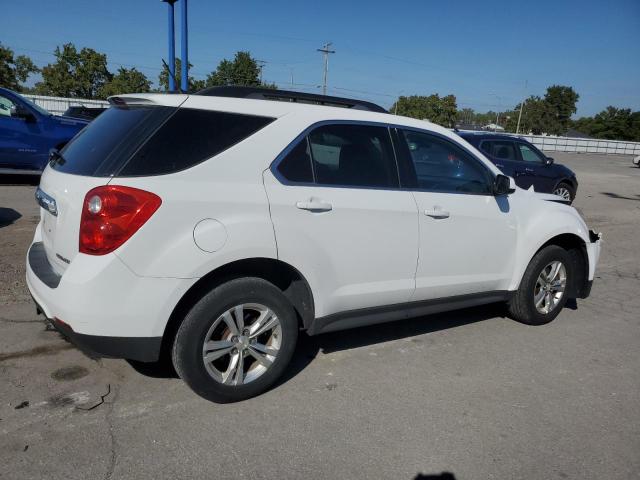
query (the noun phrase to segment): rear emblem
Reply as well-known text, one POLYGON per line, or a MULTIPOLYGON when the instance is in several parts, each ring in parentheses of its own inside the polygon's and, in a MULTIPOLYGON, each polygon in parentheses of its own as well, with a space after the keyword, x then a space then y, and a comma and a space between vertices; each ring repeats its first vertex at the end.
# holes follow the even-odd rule
POLYGON ((57 205, 55 199, 54 199, 43 191, 38 187, 35 193, 35 198, 39 205, 53 215, 56 216, 58 215, 57 205))

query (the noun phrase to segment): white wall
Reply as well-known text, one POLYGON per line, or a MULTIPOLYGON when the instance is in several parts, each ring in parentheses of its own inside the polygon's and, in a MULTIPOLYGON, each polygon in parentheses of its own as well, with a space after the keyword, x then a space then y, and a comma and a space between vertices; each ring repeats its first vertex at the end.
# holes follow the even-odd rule
POLYGON ((631 155, 640 155, 640 142, 632 142, 608 140, 590 139, 582 139, 562 137, 534 135, 519 135, 535 145, 542 150, 547 151, 586 153, 620 154, 631 155))
POLYGON ((34 102, 39 106, 56 115, 60 115, 66 111, 71 106, 102 107, 108 107, 109 105, 108 101, 76 98, 70 98, 46 96, 26 94, 21 95, 34 102))

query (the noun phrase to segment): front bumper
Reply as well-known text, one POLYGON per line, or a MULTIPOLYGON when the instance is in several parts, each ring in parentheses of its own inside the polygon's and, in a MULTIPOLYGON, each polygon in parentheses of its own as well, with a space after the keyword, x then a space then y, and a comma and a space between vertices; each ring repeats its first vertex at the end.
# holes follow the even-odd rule
POLYGON ((601 250, 602 234, 594 232, 593 230, 589 230, 589 243, 586 244, 586 250, 588 261, 588 273, 585 279, 584 285, 582 285, 578 292, 578 298, 586 298, 590 295, 595 274, 595 270, 600 256, 601 250))
POLYGON ((147 361, 157 361, 166 324, 178 301, 195 280, 140 277, 134 274, 113 254, 98 257, 78 254, 61 276, 55 272, 44 253, 42 243, 36 240, 31 247, 27 255, 26 275, 27 285, 38 308, 55 327, 81 349, 92 355, 147 361))

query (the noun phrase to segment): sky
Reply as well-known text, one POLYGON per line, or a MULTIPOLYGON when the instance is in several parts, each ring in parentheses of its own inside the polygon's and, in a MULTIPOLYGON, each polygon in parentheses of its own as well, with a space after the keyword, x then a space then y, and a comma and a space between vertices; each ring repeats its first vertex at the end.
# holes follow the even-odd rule
MULTIPOLYGON (((195 78, 205 78, 223 58, 232 58, 236 51, 248 49, 255 58, 265 61, 263 80, 276 83, 280 88, 320 92, 323 66, 322 54, 316 50, 330 40, 336 53, 329 56, 328 94, 366 99, 389 107, 399 95, 455 94, 459 108, 469 107, 479 111, 512 109, 524 96, 543 95, 548 85, 559 84, 571 86, 580 94, 577 117, 592 115, 611 105, 640 111, 640 0, 525 1, 459 0, 455 1, 407 0, 240 1, 189 0, 189 58, 195 78)), ((156 82, 163 60, 167 58, 167 5, 157 0, 0 0, 3 13, 0 41, 18 54, 29 55, 39 67, 52 62, 55 46, 68 42, 107 53, 112 72, 120 66, 135 66, 156 82)), ((177 56, 180 51, 180 0, 176 4, 177 56)))

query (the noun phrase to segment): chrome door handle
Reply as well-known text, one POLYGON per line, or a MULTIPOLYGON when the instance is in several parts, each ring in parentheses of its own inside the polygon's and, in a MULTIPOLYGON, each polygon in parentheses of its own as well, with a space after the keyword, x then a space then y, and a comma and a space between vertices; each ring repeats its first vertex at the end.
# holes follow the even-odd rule
POLYGON ((331 211, 333 206, 330 203, 321 201, 313 200, 308 201, 301 201, 296 203, 296 207, 299 209, 306 210, 314 212, 318 212, 331 211))
POLYGON ((447 218, 451 215, 450 214, 449 212, 441 209, 432 209, 430 210, 428 209, 424 211, 424 214, 435 219, 442 219, 447 218))
POLYGON ((533 173, 535 170, 531 168, 525 168, 525 171, 529 173, 533 173))
POLYGON ((499 168, 504 168, 504 166, 505 165, 501 164, 496 163, 495 165, 499 168))

